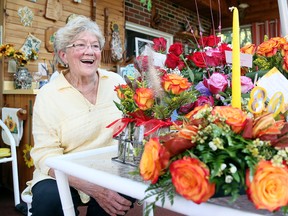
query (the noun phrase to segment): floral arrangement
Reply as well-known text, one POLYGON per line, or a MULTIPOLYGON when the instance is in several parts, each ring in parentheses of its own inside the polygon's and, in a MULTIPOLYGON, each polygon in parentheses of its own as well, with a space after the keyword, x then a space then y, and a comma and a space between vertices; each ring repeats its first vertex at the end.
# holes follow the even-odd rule
POLYGON ((288 205, 288 167, 286 163, 288 156, 287 140, 288 124, 283 120, 275 120, 272 113, 263 113, 257 116, 251 114, 230 106, 211 106, 206 104, 197 107, 186 115, 183 121, 183 125, 178 127, 178 131, 168 133, 164 135, 152 138, 146 143, 139 167, 140 173, 144 180, 150 182, 145 199, 151 196, 155 196, 155 202, 150 203, 146 210, 149 212, 154 206, 156 201, 165 202, 165 197, 169 198, 172 205, 176 193, 198 204, 205 202, 217 193, 227 196, 231 196, 232 201, 236 200, 240 193, 245 190, 249 199, 253 202, 257 209, 266 209, 270 211, 275 211, 288 205))
POLYGON ((20 50, 16 50, 12 44, 2 44, 0 47, 0 57, 4 57, 13 59, 16 63, 18 68, 19 67, 22 67, 28 64, 29 61, 37 60, 38 58, 38 53, 33 49, 31 50, 31 54, 27 56, 26 57, 25 53, 20 50))
POLYGON ((241 48, 241 53, 253 54, 253 66, 250 70, 247 68, 242 68, 243 74, 249 75, 249 72, 264 71, 260 75, 275 67, 288 79, 288 44, 287 40, 283 37, 274 37, 269 39, 266 35, 264 40, 261 44, 257 46, 254 44, 248 44, 241 48))
MULTIPOLYGON (((239 195, 245 193, 257 209, 276 211, 282 208, 286 211, 288 204, 288 168, 286 162, 288 158, 288 128, 284 111, 276 114, 268 112, 264 101, 263 108, 260 112, 253 112, 248 108, 251 102, 259 100, 249 93, 255 88, 251 78, 247 76, 252 70, 261 69, 257 63, 263 58, 260 54, 269 45, 247 46, 240 49, 244 53, 254 54, 254 66, 251 70, 243 67, 243 73, 241 77, 242 109, 231 107, 231 66, 225 60, 225 51, 231 51, 230 45, 221 43, 219 38, 214 36, 200 37, 195 49, 185 55, 182 43, 175 43, 171 45, 166 56, 165 66, 161 68, 151 67, 149 56, 139 56, 134 66, 141 73, 133 79, 126 79, 127 84, 115 87, 121 102, 116 104, 127 118, 128 122, 135 121, 140 123, 149 121, 169 119, 169 124, 157 124, 158 128, 170 126, 171 131, 148 137, 144 141, 144 150, 137 170, 143 179, 150 182, 145 199, 154 196, 156 201, 149 203, 146 209, 147 215, 154 207, 156 202, 160 201, 163 205, 167 198, 173 205, 174 196, 177 194, 198 204, 205 202, 214 196, 231 196, 231 201, 236 201, 239 195)), ((275 55, 282 58, 277 62, 285 72, 286 50, 286 42, 279 38, 270 41, 278 49, 272 49, 275 55)), ((163 53, 165 42, 159 39, 154 39, 153 49, 157 52, 163 53)), ((266 54, 264 58, 269 59, 271 55, 266 54)))
POLYGON ((139 56, 136 60, 134 65, 138 72, 136 73, 134 77, 125 77, 126 82, 127 84, 120 85, 115 87, 120 103, 115 102, 116 106, 123 112, 123 118, 112 123, 109 127, 118 128, 113 135, 116 136, 131 122, 136 122, 136 126, 145 125, 145 128, 150 131, 144 134, 145 136, 162 127, 172 125, 171 119, 173 112, 180 108, 181 106, 195 101, 197 97, 197 92, 193 87, 192 83, 188 81, 188 79, 176 73, 169 73, 164 69, 155 67, 151 64, 152 60, 147 57, 149 56, 139 56))
MULTIPOLYGON (((212 105, 228 105, 231 101, 231 64, 226 63, 225 55, 225 51, 231 51, 230 45, 220 41, 220 37, 211 35, 209 36, 204 36, 199 39, 196 44, 196 48, 189 53, 185 54, 182 43, 176 42, 170 46, 165 63, 166 69, 171 72, 180 74, 186 78, 194 84, 196 90, 198 90, 200 95, 195 103, 191 103, 181 107, 179 113, 185 114, 190 111, 195 107, 204 103, 208 103, 212 105)), ((241 78, 241 91, 244 97, 254 86, 252 80, 250 77, 243 75, 241 78)), ((243 105, 247 104, 244 98, 243 105)))

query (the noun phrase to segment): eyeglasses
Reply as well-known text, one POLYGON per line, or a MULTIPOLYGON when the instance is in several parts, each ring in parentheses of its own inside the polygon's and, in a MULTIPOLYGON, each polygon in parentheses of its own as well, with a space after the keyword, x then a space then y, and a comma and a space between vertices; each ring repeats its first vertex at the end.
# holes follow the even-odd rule
POLYGON ((92 44, 88 45, 83 43, 80 43, 76 44, 71 44, 66 46, 66 48, 71 48, 71 47, 75 48, 76 51, 83 51, 89 48, 90 46, 91 48, 94 52, 102 51, 101 50, 100 45, 98 44, 92 44))

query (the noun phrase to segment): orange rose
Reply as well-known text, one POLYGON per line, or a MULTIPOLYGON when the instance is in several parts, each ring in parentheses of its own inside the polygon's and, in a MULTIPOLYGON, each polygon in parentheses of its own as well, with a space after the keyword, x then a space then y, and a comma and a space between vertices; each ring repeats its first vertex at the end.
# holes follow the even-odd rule
POLYGON ((261 136, 268 135, 270 134, 273 135, 281 134, 281 130, 284 125, 285 122, 283 120, 275 121, 274 116, 273 118, 273 113, 268 113, 264 115, 262 115, 260 116, 255 119, 253 123, 252 133, 252 137, 255 138, 261 138, 261 136))
POLYGON ((152 89, 146 88, 139 88, 135 90, 134 98, 135 102, 139 108, 139 109, 144 110, 150 109, 153 106, 154 102, 154 95, 152 89))
POLYGON ((241 54, 242 53, 254 55, 256 50, 256 45, 254 44, 248 44, 246 45, 240 49, 241 54))
POLYGON ((165 149, 165 147, 161 146, 160 142, 159 142, 158 138, 154 137, 156 138, 152 138, 146 143, 145 144, 144 151, 142 155, 139 167, 140 171, 140 175, 141 175, 143 179, 147 181, 150 180, 153 185, 157 182, 160 175, 162 169, 168 164, 169 158, 169 154, 165 149))
POLYGON ((271 161, 263 161, 258 162, 254 176, 251 178, 249 170, 246 174, 247 195, 255 205, 257 209, 266 209, 272 212, 279 209, 279 208, 288 204, 288 169, 286 164, 284 167, 277 167, 272 165, 271 161))
POLYGON ((220 115, 218 116, 223 117, 227 120, 225 122, 228 124, 235 133, 240 133, 244 128, 246 124, 247 118, 247 117, 244 112, 240 109, 231 107, 232 106, 217 106, 212 110, 212 114, 215 115, 220 115))
POLYGON ((125 89, 129 88, 127 84, 120 84, 122 85, 115 86, 114 91, 116 91, 117 95, 120 100, 125 99, 125 95, 122 93, 126 90, 125 89))
POLYGON ((256 53, 261 56, 271 57, 271 56, 275 55, 275 54, 277 51, 278 42, 274 40, 270 40, 266 41, 262 43, 258 46, 257 51, 256 53))
POLYGON ((188 119, 189 119, 190 124, 195 125, 195 126, 202 125, 204 127, 205 127, 207 120, 205 118, 195 119, 194 116, 195 115, 200 112, 204 111, 210 107, 208 104, 203 104, 205 105, 199 106, 195 108, 187 114, 184 116, 188 119))
POLYGON ((176 189, 177 193, 178 193, 187 199, 199 204, 207 201, 210 197, 214 195, 215 191, 215 184, 210 184, 209 179, 210 175, 209 170, 204 163, 195 158, 189 158, 187 157, 182 159, 175 161, 170 165, 170 170, 172 178, 172 182, 176 189))
POLYGON ((283 37, 272 37, 274 38, 269 39, 275 41, 276 43, 277 50, 278 48, 280 50, 283 46, 283 45, 287 43, 286 39, 283 37))
POLYGON ((283 61, 283 68, 287 73, 288 71, 288 51, 287 51, 283 59, 284 63, 283 61))
POLYGON ((189 81, 188 83, 188 79, 176 74, 165 74, 162 79, 163 79, 162 83, 163 87, 166 92, 170 92, 175 95, 179 95, 180 94, 191 87, 192 84, 189 81))
POLYGON ((282 56, 286 56, 285 55, 287 56, 288 54, 288 43, 284 44, 283 44, 281 52, 282 56))

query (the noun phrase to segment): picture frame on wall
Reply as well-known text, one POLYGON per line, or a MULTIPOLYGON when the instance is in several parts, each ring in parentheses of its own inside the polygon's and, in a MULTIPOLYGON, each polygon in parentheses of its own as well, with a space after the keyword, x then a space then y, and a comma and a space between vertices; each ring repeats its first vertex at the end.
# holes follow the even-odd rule
POLYGON ((135 37, 135 53, 137 58, 145 49, 145 47, 146 45, 151 46, 154 44, 153 41, 137 37, 135 37))

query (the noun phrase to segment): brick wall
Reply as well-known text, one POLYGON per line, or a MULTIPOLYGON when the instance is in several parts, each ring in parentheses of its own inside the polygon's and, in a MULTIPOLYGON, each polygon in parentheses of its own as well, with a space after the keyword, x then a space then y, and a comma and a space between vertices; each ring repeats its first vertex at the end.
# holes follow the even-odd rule
MULTIPOLYGON (((198 26, 197 14, 187 9, 174 4, 167 0, 152 0, 154 5, 161 18, 160 19, 160 23, 155 29, 174 35, 176 32, 183 31, 183 27, 187 24, 186 17, 192 27, 198 26)), ((151 13, 147 10, 146 6, 141 5, 139 0, 125 0, 125 20, 141 25, 148 27, 151 27, 150 23, 151 17, 151 13)), ((202 27, 206 30, 207 34, 209 34, 211 26, 210 18, 201 17, 201 23, 202 27)))

